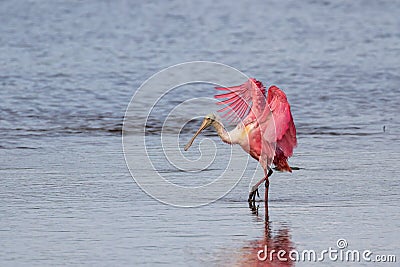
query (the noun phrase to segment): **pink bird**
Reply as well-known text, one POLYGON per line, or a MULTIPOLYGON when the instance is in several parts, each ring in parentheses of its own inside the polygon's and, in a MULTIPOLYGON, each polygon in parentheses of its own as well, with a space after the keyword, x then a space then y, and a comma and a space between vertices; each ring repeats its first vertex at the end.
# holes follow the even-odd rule
POLYGON ((269 88, 267 98, 265 88, 262 83, 251 77, 248 81, 241 85, 230 87, 216 87, 217 90, 222 90, 228 92, 214 96, 218 99, 224 99, 216 104, 222 104, 227 106, 217 111, 222 112, 222 116, 233 122, 240 120, 236 127, 232 131, 227 132, 220 119, 216 114, 210 114, 205 117, 199 129, 185 147, 185 151, 191 146, 195 138, 199 135, 201 131, 210 126, 213 126, 224 143, 232 144, 238 144, 255 159, 259 161, 264 171, 265 176, 251 188, 248 199, 249 203, 254 202, 256 193, 258 194, 258 187, 265 181, 266 192, 265 190, 266 215, 268 212, 268 200, 269 178, 273 172, 271 168, 272 162, 277 170, 293 172, 287 161, 293 154, 293 149, 297 146, 296 131, 286 94, 274 85, 269 88))

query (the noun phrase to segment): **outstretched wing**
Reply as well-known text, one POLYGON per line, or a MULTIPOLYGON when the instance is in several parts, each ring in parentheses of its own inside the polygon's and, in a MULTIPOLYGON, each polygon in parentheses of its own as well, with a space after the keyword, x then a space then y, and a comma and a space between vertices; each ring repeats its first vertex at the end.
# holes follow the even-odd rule
POLYGON ((238 86, 228 87, 216 87, 217 90, 227 91, 226 93, 215 95, 215 98, 220 99, 227 98, 219 102, 216 104, 223 105, 228 105, 218 111, 222 113, 222 117, 223 117, 232 122, 236 122, 239 120, 243 120, 251 111, 252 115, 257 116, 257 114, 261 114, 265 108, 266 103, 265 94, 265 88, 262 83, 253 78, 251 78, 243 84, 238 86))
POLYGON ((271 86, 268 91, 268 97, 267 101, 270 108, 272 112, 275 124, 276 133, 277 153, 279 148, 283 153, 283 155, 287 158, 293 155, 293 148, 297 146, 296 130, 288 101, 285 93, 275 86, 271 86))
POLYGON ((232 122, 243 120, 244 124, 248 122, 252 122, 256 123, 262 136, 261 153, 259 161, 263 165, 264 169, 274 162, 278 169, 292 171, 287 162, 287 158, 292 156, 294 147, 297 145, 296 130, 288 101, 285 94, 276 86, 271 86, 268 91, 268 98, 265 97, 265 88, 262 83, 251 77, 248 81, 241 85, 230 87, 217 87, 216 90, 222 90, 228 92, 214 96, 218 99, 226 98, 216 104, 222 104, 227 106, 219 110, 225 118, 232 122))

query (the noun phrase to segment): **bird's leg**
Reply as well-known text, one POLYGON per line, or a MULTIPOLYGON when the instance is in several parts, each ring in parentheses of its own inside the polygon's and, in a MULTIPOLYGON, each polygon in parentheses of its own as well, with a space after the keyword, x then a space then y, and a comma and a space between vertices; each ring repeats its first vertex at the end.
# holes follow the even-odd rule
POLYGON ((248 201, 255 201, 255 200, 256 193, 259 198, 259 194, 258 189, 261 184, 262 183, 267 180, 268 180, 268 177, 273 173, 272 169, 268 168, 268 172, 264 178, 263 178, 254 185, 249 193, 249 196, 248 201))
POLYGON ((268 201, 269 185, 269 176, 272 175, 273 172, 272 169, 269 168, 267 176, 265 178, 265 220, 268 221, 269 221, 269 216, 268 201))
POLYGON ((267 221, 269 220, 269 216, 268 201, 269 185, 269 180, 268 175, 265 180, 265 220, 267 221))
POLYGON ((256 193, 259 197, 258 189, 259 185, 265 180, 265 177, 262 179, 254 185, 249 193, 249 197, 248 199, 249 203, 251 201, 255 201, 255 199, 256 193))
POLYGON ((249 196, 248 201, 255 201, 255 197, 257 193, 258 197, 259 197, 258 188, 259 187, 261 183, 263 183, 266 178, 265 176, 264 178, 263 178, 254 185, 249 193, 249 196))

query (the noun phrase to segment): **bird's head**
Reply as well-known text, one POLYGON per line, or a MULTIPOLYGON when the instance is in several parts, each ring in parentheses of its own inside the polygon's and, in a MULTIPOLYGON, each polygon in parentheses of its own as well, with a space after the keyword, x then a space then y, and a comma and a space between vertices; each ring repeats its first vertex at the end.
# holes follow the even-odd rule
POLYGON ((206 121, 210 122, 210 126, 214 121, 218 121, 219 119, 217 115, 213 113, 209 113, 211 114, 208 114, 204 117, 203 122, 203 124, 205 120, 206 121))
POLYGON ((210 126, 215 122, 218 122, 218 117, 214 113, 210 113, 204 117, 203 121, 200 127, 189 142, 187 144, 184 149, 186 151, 189 149, 195 139, 202 131, 210 126))

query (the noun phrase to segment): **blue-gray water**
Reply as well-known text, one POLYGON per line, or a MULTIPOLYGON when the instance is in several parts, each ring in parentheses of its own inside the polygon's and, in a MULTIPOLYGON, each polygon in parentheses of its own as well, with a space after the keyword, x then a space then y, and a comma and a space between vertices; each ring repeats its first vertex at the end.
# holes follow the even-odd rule
MULTIPOLYGON (((321 250, 335 247, 338 238, 346 238, 350 249, 369 249, 375 254, 395 254, 399 262, 400 190, 398 180, 400 176, 400 118, 400 4, 396 1, 286 1, 232 2, 202 1, 197 3, 180 3, 176 1, 0 1, 0 266, 88 265, 111 266, 223 266, 252 265, 257 251, 265 241, 292 248, 321 250), (204 207, 183 209, 162 204, 145 194, 133 181, 125 164, 121 142, 121 130, 124 112, 135 90, 152 74, 171 65, 192 60, 207 60, 225 63, 263 81, 267 85, 276 84, 287 93, 298 131, 298 146, 290 163, 301 168, 291 174, 275 172, 271 178, 270 195, 270 229, 266 233, 261 202, 259 216, 251 214, 246 201, 249 181, 244 178, 235 189, 224 198, 204 207)), ((157 144, 162 123, 154 119, 149 140, 157 144)), ((175 99, 166 100, 163 108, 173 109, 175 99)), ((219 171, 218 167, 204 173, 210 178, 219 171)), ((183 99, 203 92, 188 90, 183 99)), ((343 266, 342 262, 325 261, 327 265, 343 266)), ((376 266, 372 263, 360 262, 353 265, 376 266)), ((191 176, 186 173, 176 172, 176 177, 191 176)), ((308 262, 299 262, 295 266, 309 266, 308 262)), ((194 130, 182 134, 189 139, 194 130)), ((393 262, 381 266, 397 266, 393 262)))

